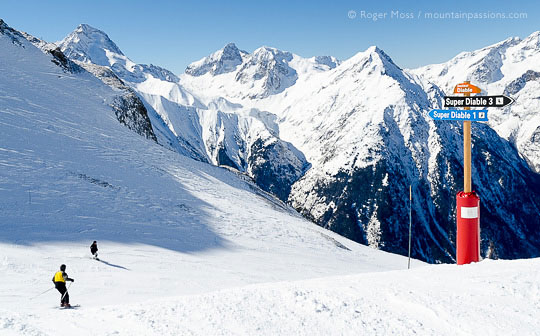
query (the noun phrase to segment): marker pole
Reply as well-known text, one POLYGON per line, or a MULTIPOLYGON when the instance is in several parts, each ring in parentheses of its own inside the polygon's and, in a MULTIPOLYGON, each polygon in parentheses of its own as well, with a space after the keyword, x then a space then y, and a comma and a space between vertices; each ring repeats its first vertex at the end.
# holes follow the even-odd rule
POLYGON ((411 243, 412 223, 412 198, 412 185, 410 185, 409 192, 410 190, 409 205, 409 237, 408 256, 408 269, 410 269, 411 249, 411 243))
MULTIPOLYGON (((471 183, 471 121, 463 121, 463 129, 464 151, 464 192, 469 194, 472 190, 471 183)), ((471 93, 464 93, 464 97, 469 97, 471 93)), ((470 110, 470 107, 465 107, 464 110, 470 110)), ((469 84, 469 81, 465 81, 465 83, 469 84)))
MULTIPOLYGON (((480 259, 480 228, 479 224, 480 210, 480 198, 472 191, 471 172, 471 121, 463 121, 463 128, 464 152, 464 191, 457 194, 456 198, 457 214, 456 218, 457 222, 456 243, 456 259, 458 265, 468 264, 472 262, 478 262, 480 259)), ((470 96, 469 92, 463 94, 466 97, 470 96)), ((470 107, 465 107, 464 110, 470 110, 470 107)), ((467 81, 463 83, 471 84, 467 81)))

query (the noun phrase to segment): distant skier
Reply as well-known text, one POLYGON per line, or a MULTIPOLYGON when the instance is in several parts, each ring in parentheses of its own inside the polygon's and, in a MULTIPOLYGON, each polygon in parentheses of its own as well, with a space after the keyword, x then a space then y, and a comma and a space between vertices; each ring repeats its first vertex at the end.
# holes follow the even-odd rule
POLYGON ((90 248, 91 254, 92 254, 94 259, 99 260, 98 257, 97 250, 98 252, 97 241, 95 241, 91 244, 90 248))
POLYGON ((67 307, 67 308, 71 307, 69 300, 69 295, 67 291, 66 285, 66 281, 74 282, 74 279, 68 277, 67 273, 65 271, 67 266, 63 264, 60 267, 60 271, 56 272, 52 279, 55 285, 55 288, 60 292, 61 296, 61 307, 67 307))

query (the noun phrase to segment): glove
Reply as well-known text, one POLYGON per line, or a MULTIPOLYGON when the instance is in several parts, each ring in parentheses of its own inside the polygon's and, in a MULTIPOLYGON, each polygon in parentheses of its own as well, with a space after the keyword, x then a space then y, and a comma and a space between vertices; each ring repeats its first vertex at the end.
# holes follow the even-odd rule
POLYGON ((74 282, 74 279, 71 279, 71 282, 74 282))

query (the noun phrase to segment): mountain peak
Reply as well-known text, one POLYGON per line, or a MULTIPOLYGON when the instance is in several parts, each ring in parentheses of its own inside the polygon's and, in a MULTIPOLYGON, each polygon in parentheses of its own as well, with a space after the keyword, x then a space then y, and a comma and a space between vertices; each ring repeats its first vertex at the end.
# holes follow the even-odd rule
POLYGON ((291 53, 287 51, 283 51, 279 49, 272 47, 266 46, 262 46, 258 48, 253 52, 253 55, 269 55, 269 57, 271 57, 286 58, 288 62, 292 57, 292 53, 291 53))
POLYGON ((283 51, 271 47, 263 46, 254 51, 252 54, 247 56, 246 60, 242 65, 236 75, 236 81, 244 84, 249 83, 256 82, 255 89, 248 93, 249 98, 264 98, 272 94, 280 93, 288 87, 293 86, 298 77, 296 70, 290 67, 289 62, 293 61, 293 54, 289 52, 283 51))
POLYGON ((271 47, 264 45, 256 49, 253 53, 254 54, 262 52, 278 52, 279 50, 277 48, 271 47))
POLYGON ((192 63, 185 70, 186 74, 194 76, 201 76, 209 72, 213 75, 217 75, 234 71, 238 65, 242 64, 245 55, 247 55, 247 52, 241 50, 233 43, 229 43, 223 47, 223 48, 200 60, 192 63))
POLYGON ((522 42, 527 46, 527 49, 540 49, 540 31, 536 31, 524 39, 523 40, 522 42))
POLYGON ((58 44, 61 49, 69 58, 88 63, 89 62, 101 65, 109 65, 108 59, 106 56, 106 51, 108 51, 123 56, 125 56, 118 47, 109 37, 106 33, 87 24, 80 24, 78 27, 58 44))
POLYGON ((383 50, 376 46, 370 46, 369 48, 362 52, 356 54, 344 62, 344 64, 349 64, 349 69, 354 69, 354 71, 362 71, 368 67, 371 68, 380 68, 382 74, 394 74, 396 71, 400 73, 402 69, 393 62, 393 61, 383 50))
POLYGON ((98 31, 102 33, 104 32, 100 30, 91 26, 90 25, 85 23, 82 23, 77 26, 76 31, 98 31))
POLYGON ((102 36, 105 38, 110 40, 107 34, 103 31, 90 25, 85 23, 80 23, 75 29, 72 33, 84 34, 88 35, 93 34, 97 34, 102 36))
POLYGON ((227 44, 221 49, 224 51, 232 51, 239 50, 235 43, 233 42, 231 42, 227 44))
POLYGON ((387 62, 399 68, 393 61, 390 56, 377 46, 372 46, 365 51, 368 52, 368 53, 377 55, 378 57, 387 62))
POLYGON ((287 51, 283 51, 276 48, 266 46, 262 46, 254 51, 251 55, 251 58, 248 62, 251 66, 259 64, 270 64, 282 65, 284 66, 293 59, 293 54, 287 51))

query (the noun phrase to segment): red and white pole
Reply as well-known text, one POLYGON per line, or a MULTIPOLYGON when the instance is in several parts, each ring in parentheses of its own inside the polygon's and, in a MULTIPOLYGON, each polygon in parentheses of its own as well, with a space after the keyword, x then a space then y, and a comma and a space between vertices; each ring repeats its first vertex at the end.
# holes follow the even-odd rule
POLYGON ((472 262, 476 262, 480 261, 480 228, 479 224, 480 220, 480 200, 474 191, 472 192, 459 192, 456 198, 457 202, 457 228, 456 251, 456 257, 458 265, 468 264, 472 262))
MULTIPOLYGON (((472 191, 471 166, 471 121, 463 121, 463 128, 464 150, 464 191, 458 193, 456 198, 457 200, 457 227, 456 250, 457 265, 467 264, 473 262, 478 262, 480 259, 480 247, 479 206, 480 198, 472 191)), ((465 92, 463 96, 470 96, 470 92, 465 92)), ((468 86, 471 82, 467 81, 463 83, 468 86)), ((469 107, 465 107, 464 110, 469 110, 469 107)))

